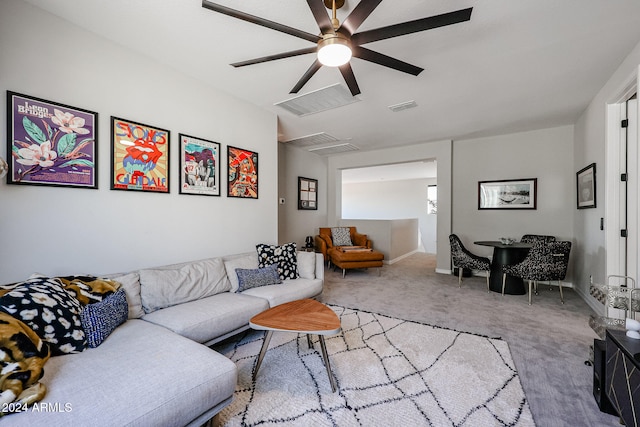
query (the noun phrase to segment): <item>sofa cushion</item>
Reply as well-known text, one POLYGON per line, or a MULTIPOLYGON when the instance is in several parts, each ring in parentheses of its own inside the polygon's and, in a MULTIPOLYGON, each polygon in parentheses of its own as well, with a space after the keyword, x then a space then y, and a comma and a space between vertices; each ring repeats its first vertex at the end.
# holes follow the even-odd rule
POLYGON ((45 367, 45 374, 41 381, 49 388, 41 404, 48 404, 51 409, 36 411, 29 404, 29 410, 1 418, 2 427, 31 426, 186 426, 233 395, 237 380, 237 369, 234 363, 222 355, 202 345, 177 335, 165 328, 134 318, 119 326, 99 348, 87 349, 84 353, 50 358, 45 367))
POLYGON ((251 269, 255 269, 259 268, 258 258, 256 252, 249 253, 246 253, 224 257, 224 263, 227 275, 231 284, 231 292, 237 292, 239 286, 238 279, 236 272, 236 268, 251 269))
POLYGON ((299 277, 297 266, 297 258, 296 243, 292 242, 279 246, 275 245, 259 244, 256 246, 258 257, 259 267, 262 268, 275 263, 278 263, 278 270, 281 279, 295 279, 299 277))
POLYGON ((168 268, 146 269, 139 271, 141 287, 141 296, 143 308, 146 314, 156 310, 174 305, 192 301, 231 290, 231 285, 227 277, 222 258, 212 258, 204 260, 187 263, 178 268, 168 268))
POLYGON ((86 339, 80 318, 82 306, 76 297, 64 289, 61 282, 55 278, 35 277, 26 281, 11 286, 0 299, 0 309, 25 323, 46 342, 50 345, 52 355, 57 355, 81 352, 87 347, 86 339))
POLYGON ((145 314, 142 306, 141 295, 140 275, 136 272, 120 275, 114 275, 111 279, 116 282, 120 283, 125 292, 128 305, 128 318, 130 319, 142 317, 145 314))
POLYGON ((122 288, 100 301, 86 305, 81 314, 81 322, 86 335, 89 347, 94 348, 99 346, 113 331, 117 327, 126 321, 128 317, 128 306, 126 298, 125 290, 122 288))
POLYGON ((161 309, 145 315, 143 320, 162 326, 180 335, 200 343, 207 343, 214 339, 248 325, 250 319, 255 315, 269 308, 269 304, 266 300, 242 294, 228 292, 215 295, 195 301, 161 309))
POLYGON ((315 279, 316 277, 315 273, 316 265, 316 257, 314 252, 297 252, 297 265, 300 278, 311 279, 315 279))
POLYGON ((333 227, 331 229, 333 246, 352 246, 353 244, 350 235, 350 227, 333 227))
POLYGON ((323 281, 320 279, 306 279, 301 278, 293 280, 284 280, 282 284, 253 288, 245 291, 240 295, 247 295, 267 299, 271 307, 290 301, 314 297, 320 294, 323 289, 323 281))
POLYGON ((263 268, 253 269, 245 269, 237 268, 236 273, 238 278, 239 286, 238 291, 241 292, 248 289, 256 287, 278 284, 282 282, 278 273, 277 264, 273 264, 263 268))

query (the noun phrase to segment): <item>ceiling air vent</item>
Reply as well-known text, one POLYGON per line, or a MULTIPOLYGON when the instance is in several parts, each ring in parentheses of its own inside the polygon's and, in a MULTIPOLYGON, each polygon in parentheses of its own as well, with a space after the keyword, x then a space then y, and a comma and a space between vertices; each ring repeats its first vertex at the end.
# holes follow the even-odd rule
POLYGON ((343 84, 336 84, 274 104, 298 116, 304 116, 340 107, 360 101, 361 100, 351 95, 350 91, 343 84))
POLYGON ((408 109, 417 107, 417 103, 413 100, 409 101, 389 106, 388 107, 391 111, 395 112, 399 112, 408 109))
POLYGON ((280 141, 288 146, 301 147, 307 147, 311 146, 324 144, 338 141, 338 139, 333 136, 323 132, 292 139, 287 141, 280 141))
POLYGON ((329 146, 321 147, 309 149, 308 151, 318 155, 327 155, 355 151, 359 150, 359 148, 349 143, 340 144, 329 146))

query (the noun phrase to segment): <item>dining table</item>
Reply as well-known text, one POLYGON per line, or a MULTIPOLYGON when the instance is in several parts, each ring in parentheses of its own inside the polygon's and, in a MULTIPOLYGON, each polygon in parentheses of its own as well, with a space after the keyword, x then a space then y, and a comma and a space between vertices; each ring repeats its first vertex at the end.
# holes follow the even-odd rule
MULTIPOLYGON (((490 278, 490 290, 495 292, 502 293, 503 276, 502 271, 503 266, 515 264, 521 262, 526 256, 533 244, 521 242, 505 243, 499 241, 475 241, 474 244, 482 246, 493 247, 493 255, 491 263, 490 278)), ((522 278, 508 275, 506 276, 504 294, 521 295, 527 293, 522 278)))

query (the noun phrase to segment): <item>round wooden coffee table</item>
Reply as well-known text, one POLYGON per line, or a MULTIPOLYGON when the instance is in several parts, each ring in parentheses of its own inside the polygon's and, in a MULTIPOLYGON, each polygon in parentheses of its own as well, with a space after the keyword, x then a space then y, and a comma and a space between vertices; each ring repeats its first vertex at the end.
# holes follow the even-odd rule
POLYGON ((325 365, 333 392, 337 391, 335 379, 332 373, 324 339, 325 335, 337 335, 341 330, 340 320, 333 310, 318 301, 310 299, 303 299, 281 304, 265 311, 251 318, 249 324, 252 329, 265 331, 264 341, 260 351, 255 369, 253 373, 254 381, 269 345, 270 340, 274 331, 293 332, 307 334, 309 348, 313 347, 309 335, 318 335, 322 353, 325 365))

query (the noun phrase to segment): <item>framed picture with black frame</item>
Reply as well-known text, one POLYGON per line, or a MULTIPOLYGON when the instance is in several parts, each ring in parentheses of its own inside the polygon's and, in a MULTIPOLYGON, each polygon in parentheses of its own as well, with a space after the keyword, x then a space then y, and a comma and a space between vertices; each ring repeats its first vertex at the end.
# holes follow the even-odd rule
POLYGON ((98 189, 98 152, 97 148, 98 130, 98 113, 80 108, 27 95, 7 91, 7 160, 8 166, 7 183, 37 185, 55 187, 66 187, 98 189))
POLYGON ((317 194, 318 186, 318 181, 315 179, 302 177, 298 177, 298 210, 317 210, 318 202, 317 194))
POLYGON ((537 209, 537 178, 527 178, 525 179, 486 181, 478 182, 478 210, 489 209, 511 210, 528 209, 537 209))
POLYGON ((577 199, 577 209, 596 208, 596 164, 592 163, 576 173, 577 199))
POLYGON ((258 153, 250 150, 231 146, 227 146, 227 168, 228 172, 227 197, 258 199, 258 153))
POLYGON ((169 193, 169 172, 170 168, 169 153, 170 131, 156 127, 139 123, 129 120, 111 116, 111 190, 117 190, 138 191, 160 193, 169 193))
POLYGON ((220 144, 216 142, 203 139, 179 133, 180 147, 179 173, 180 179, 179 194, 186 194, 203 195, 214 196, 220 196, 220 144))

